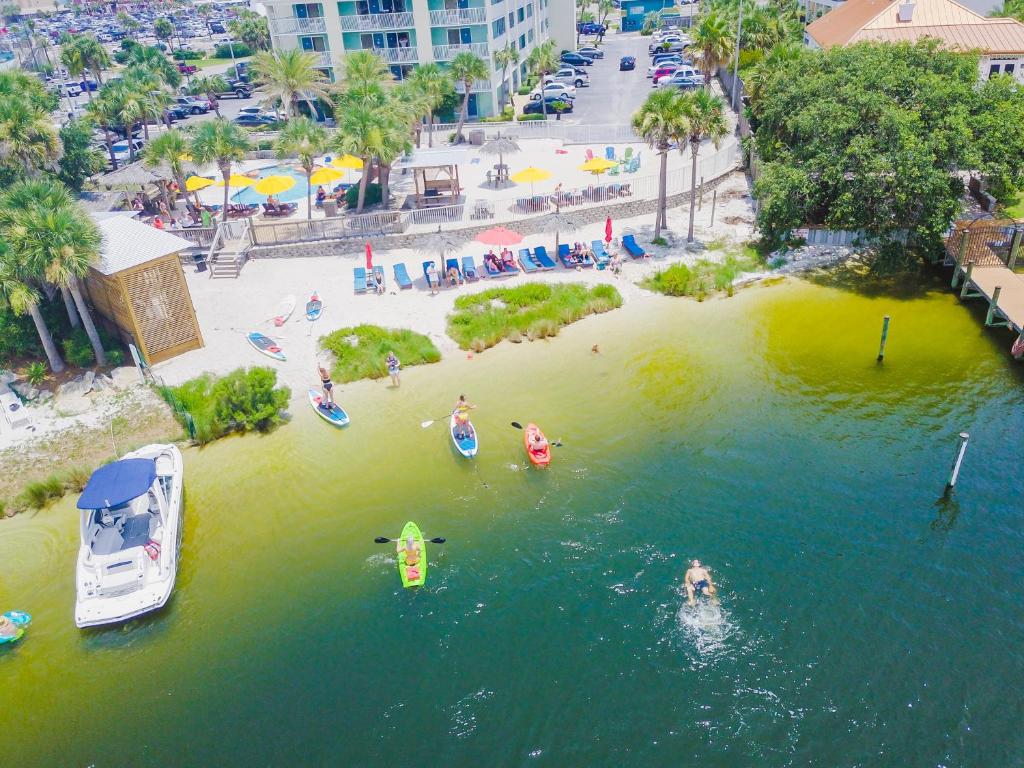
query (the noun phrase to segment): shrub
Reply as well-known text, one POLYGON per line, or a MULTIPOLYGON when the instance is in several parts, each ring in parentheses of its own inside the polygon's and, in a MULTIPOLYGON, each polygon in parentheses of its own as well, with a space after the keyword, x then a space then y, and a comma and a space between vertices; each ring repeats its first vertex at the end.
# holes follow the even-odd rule
POLYGON ((388 352, 393 350, 403 367, 439 362, 441 354, 428 336, 405 329, 388 329, 373 325, 363 325, 340 329, 320 339, 320 347, 333 353, 332 377, 341 382, 353 381, 366 378, 377 379, 387 376, 385 361, 388 352))
POLYGON ((89 480, 91 475, 89 471, 79 467, 75 467, 68 471, 64 479, 64 485, 68 490, 79 493, 83 491, 89 480))
MULTIPOLYGON (((364 202, 364 207, 380 203, 382 199, 382 193, 380 184, 372 182, 367 183, 364 202)), ((345 201, 347 207, 354 210, 357 206, 358 202, 358 193, 359 185, 357 184, 348 189, 345 194, 345 201)))
POLYGON ((672 296, 692 296, 702 301, 709 293, 725 290, 731 297, 733 280, 742 273, 756 270, 765 264, 760 254, 751 245, 745 245, 736 252, 727 253, 723 261, 715 262, 704 259, 699 260, 691 266, 676 264, 658 272, 640 284, 651 290, 672 296))
POLYGON ((199 60, 205 58, 205 53, 199 51, 189 50, 184 50, 178 49, 173 54, 173 58, 178 61, 195 60, 199 60))
POLYGON ((246 57, 252 55, 251 49, 244 43, 235 42, 231 44, 226 43, 220 44, 214 49, 214 58, 232 58, 232 44, 234 47, 234 57, 246 57))
POLYGON ((62 344, 66 361, 73 366, 81 368, 89 367, 94 364, 95 358, 92 346, 84 329, 77 328, 64 338, 62 344))
POLYGON ((543 114, 524 114, 518 116, 515 120, 522 122, 528 121, 543 120, 546 118, 543 114))
POLYGON ((528 96, 530 94, 531 88, 529 84, 522 84, 517 90, 518 95, 528 96))
POLYGON ((45 380, 47 373, 47 369, 46 364, 40 361, 36 361, 29 364, 25 370, 25 374, 28 381, 32 386, 39 386, 45 380))
POLYGON ((8 361, 20 357, 33 357, 43 353, 38 340, 38 335, 34 329, 31 318, 27 315, 17 317, 7 306, 0 306, 0 361, 8 361))
POLYGON ((257 142, 257 149, 260 151, 269 151, 274 149, 274 141, 269 139, 264 139, 257 142))
POLYGON ((106 353, 108 364, 113 367, 118 367, 124 364, 124 352, 119 348, 115 348, 107 351, 106 353))
POLYGON ((27 485, 21 494, 20 501, 30 509, 42 510, 53 500, 62 497, 64 493, 64 483, 59 477, 52 475, 44 480, 33 482, 27 485))

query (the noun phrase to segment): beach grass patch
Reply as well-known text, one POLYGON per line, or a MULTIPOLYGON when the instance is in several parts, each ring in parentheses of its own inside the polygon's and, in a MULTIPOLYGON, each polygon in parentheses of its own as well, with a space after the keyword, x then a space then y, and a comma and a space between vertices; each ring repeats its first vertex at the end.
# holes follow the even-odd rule
POLYGON ((339 329, 320 339, 320 347, 332 353, 334 360, 331 371, 332 379, 341 382, 349 382, 364 379, 378 379, 387 376, 386 358, 389 351, 394 353, 403 367, 434 363, 441 359, 440 351, 428 337, 407 329, 390 329, 368 324, 339 329))
POLYGON ((448 333, 462 349, 470 349, 476 352, 492 347, 505 338, 517 343, 524 337, 530 340, 549 338, 557 335, 562 327, 577 321, 588 315, 606 312, 621 306, 622 297, 614 286, 604 284, 591 287, 576 283, 554 285, 536 282, 529 282, 519 286, 491 289, 458 297, 455 301, 455 311, 448 316, 448 333))
POLYGON ((21 502, 25 507, 38 510, 44 509, 50 502, 63 496, 65 491, 64 481, 54 474, 42 480, 29 483, 21 493, 21 502))
MULTIPOLYGON (((701 259, 690 265, 678 263, 663 269, 641 282, 642 287, 670 296, 686 296, 695 298, 699 301, 716 292, 725 291, 731 296, 735 279, 743 273, 756 271, 765 267, 764 256, 750 243, 729 247, 721 243, 715 243, 715 250, 726 248, 725 257, 720 261, 701 259)), ((709 243, 708 250, 713 249, 709 243)))

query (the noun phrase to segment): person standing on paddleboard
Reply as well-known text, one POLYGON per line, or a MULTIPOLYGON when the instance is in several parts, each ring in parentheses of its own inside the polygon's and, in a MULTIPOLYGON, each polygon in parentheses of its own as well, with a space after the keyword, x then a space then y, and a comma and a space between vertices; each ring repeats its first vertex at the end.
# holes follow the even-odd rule
POLYGON ((694 559, 691 564, 685 575, 684 584, 688 597, 688 605, 692 606, 695 605, 695 595, 702 595, 706 592, 709 596, 716 599, 716 589, 708 569, 700 564, 700 560, 694 559))
POLYGON ((400 362, 393 351, 389 351, 386 358, 386 364, 388 373, 391 378, 392 385, 396 387, 400 386, 400 362))
POLYGON ((470 430, 469 410, 477 407, 467 402, 464 394, 460 394, 459 399, 454 407, 453 412, 456 418, 456 425, 454 435, 456 439, 461 440, 470 438, 472 434, 470 430))
POLYGON ((317 366, 322 385, 323 395, 323 399, 320 406, 328 410, 335 405, 332 392, 333 388, 329 372, 322 366, 318 364, 317 366))

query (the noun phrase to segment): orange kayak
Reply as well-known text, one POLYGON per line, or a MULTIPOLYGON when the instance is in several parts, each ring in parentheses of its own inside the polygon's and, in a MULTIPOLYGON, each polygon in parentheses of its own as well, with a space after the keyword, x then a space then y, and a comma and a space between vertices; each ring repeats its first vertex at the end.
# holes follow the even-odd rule
POLYGON ((542 450, 538 451, 532 448, 534 440, 534 436, 538 435, 547 442, 537 424, 529 423, 524 430, 524 444, 529 459, 531 463, 537 466, 547 466, 551 461, 550 445, 546 444, 542 450))

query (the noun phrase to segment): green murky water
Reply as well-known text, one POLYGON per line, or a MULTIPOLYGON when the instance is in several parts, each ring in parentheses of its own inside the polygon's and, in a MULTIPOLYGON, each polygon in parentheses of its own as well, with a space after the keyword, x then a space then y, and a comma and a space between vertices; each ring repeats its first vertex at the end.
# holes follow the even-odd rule
POLYGON ((345 432, 333 431, 306 408, 271 436, 234 439, 187 453, 187 519, 182 567, 175 597, 164 612, 111 630, 79 632, 71 622, 77 527, 72 502, 0 524, 0 604, 31 611, 36 619, 23 643, 0 650, 1 731, 4 766, 211 766, 386 765, 398 760, 445 766, 754 766, 994 766, 1014 764, 1024 749, 1019 681, 1024 680, 1021 505, 1022 381, 993 335, 943 291, 913 297, 865 296, 830 287, 793 282, 705 304, 656 299, 574 325, 552 342, 507 346, 406 374, 398 392, 378 383, 344 387, 340 397, 355 419, 345 432), (390 550, 372 543, 375 535, 396 535, 407 518, 449 543, 433 548, 427 589, 402 591, 390 550), (722 585, 723 621, 708 627, 684 612, 676 588, 689 557, 709 562, 722 585), (474 464, 453 455, 442 424, 421 431, 419 421, 443 415, 460 390, 474 400, 482 451, 474 464), (512 420, 534 420, 563 443, 549 471, 528 470, 512 420), (940 501, 957 431, 973 433, 961 481, 951 502, 940 501), (886 364, 874 364, 881 315, 894 316, 886 364))

